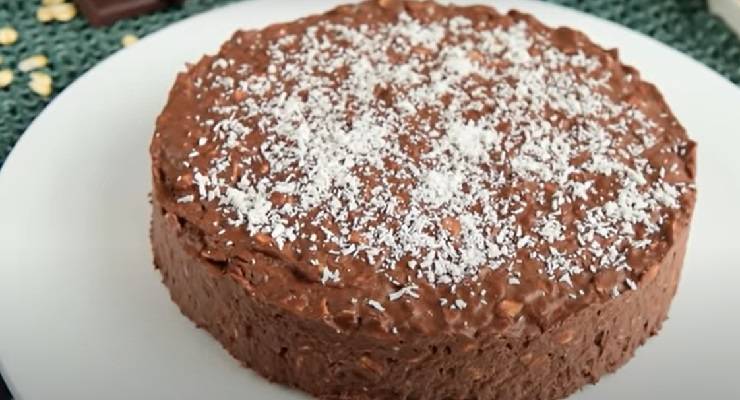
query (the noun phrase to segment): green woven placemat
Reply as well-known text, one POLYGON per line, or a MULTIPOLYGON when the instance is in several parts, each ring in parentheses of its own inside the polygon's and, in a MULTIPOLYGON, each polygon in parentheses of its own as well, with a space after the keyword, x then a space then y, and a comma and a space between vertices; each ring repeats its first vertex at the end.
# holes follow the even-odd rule
MULTIPOLYGON (((4 59, 1 68, 14 68, 15 79, 9 87, 0 90, 0 167, 11 149, 28 125, 50 100, 76 78, 104 58, 121 48, 121 36, 131 33, 141 37, 185 17, 234 0, 188 0, 181 6, 154 14, 118 22, 109 28, 92 28, 80 16, 67 23, 56 22, 43 24, 35 19, 39 0, 0 0, 0 28, 7 25, 14 27, 20 34, 18 41, 11 46, 0 46, 0 56, 4 59), (29 76, 15 69, 18 61, 34 54, 45 54, 49 59, 49 65, 42 70, 53 77, 53 94, 48 98, 43 98, 28 89, 29 76)), ((709 14, 704 0, 548 0, 614 21, 651 36, 699 60, 736 83, 740 83, 740 40, 717 18, 709 14)))

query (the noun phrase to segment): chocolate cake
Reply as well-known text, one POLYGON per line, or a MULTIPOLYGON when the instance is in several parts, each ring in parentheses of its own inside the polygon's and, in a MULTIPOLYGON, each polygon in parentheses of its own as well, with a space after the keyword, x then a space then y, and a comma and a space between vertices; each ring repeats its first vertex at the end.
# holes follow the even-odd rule
POLYGON ((206 56, 178 76, 158 121, 152 143, 153 205, 152 236, 155 262, 172 297, 184 314, 213 335, 236 359, 271 380, 295 387, 323 399, 560 399, 622 366, 663 324, 679 280, 695 197, 695 147, 654 86, 641 80, 638 71, 620 62, 616 50, 603 50, 577 30, 547 27, 531 16, 514 11, 504 15, 487 6, 462 7, 423 2, 378 0, 339 7, 325 14, 235 34, 214 56, 206 56))

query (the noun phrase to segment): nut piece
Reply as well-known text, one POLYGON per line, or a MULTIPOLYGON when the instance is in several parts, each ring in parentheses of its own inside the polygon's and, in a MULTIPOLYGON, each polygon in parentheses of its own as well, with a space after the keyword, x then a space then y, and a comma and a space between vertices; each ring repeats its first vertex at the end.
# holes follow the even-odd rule
POLYGON ((0 70, 0 88, 4 88, 10 85, 13 80, 13 74, 12 70, 5 68, 7 69, 4 69, 0 70))
POLYGON ((193 182, 193 177, 192 173, 185 173, 177 178, 176 183, 175 181, 174 187, 177 189, 183 190, 188 188, 192 186, 193 182))
POLYGON ((16 42, 19 36, 17 31, 13 28, 9 26, 4 27, 0 28, 0 45, 6 46, 12 44, 16 42))
POLYGON ((461 225, 458 219, 450 217, 446 217, 441 220, 441 224, 443 228, 449 232, 453 236, 459 236, 461 229, 461 225))
POLYGON ((514 317, 520 313, 523 307, 522 303, 511 300, 504 300, 498 305, 499 310, 510 317, 514 317))
POLYGON ((48 58, 43 55, 39 54, 37 55, 31 56, 20 61, 18 65, 18 69, 23 72, 29 72, 33 70, 45 67, 48 63, 48 58))
POLYGON ((388 8, 393 6, 396 2, 396 0, 378 0, 378 4, 383 8, 388 8))
POLYGON ((47 97, 51 94, 52 90, 52 81, 51 77, 47 74, 42 72, 32 72, 30 75, 31 79, 28 85, 31 90, 37 94, 43 97, 47 97))
POLYGON ((266 246, 270 245, 272 242, 271 236, 265 233, 261 232, 255 235, 254 238, 257 243, 261 245, 266 246))
POLYGON ((482 53, 476 50, 474 50, 468 52, 468 58, 473 61, 480 63, 484 61, 486 59, 485 58, 482 53))
POLYGON ((471 367, 466 371, 468 371, 468 375, 473 381, 477 381, 481 379, 484 375, 482 368, 476 367, 471 367))
POLYGON ((555 340, 560 344, 564 345, 570 343, 575 337, 575 330, 571 329, 567 329, 559 332, 554 336, 555 340))
POLYGON ((533 371, 538 373, 547 370, 551 366, 551 361, 550 357, 546 354, 539 356, 533 360, 529 366, 529 371, 533 371))
POLYGON ((244 90, 240 89, 235 89, 233 94, 232 97, 234 100, 235 101, 240 102, 247 98, 247 94, 244 90))
POLYGON ((366 238, 361 231, 355 230, 350 233, 349 238, 349 242, 357 244, 362 244, 367 243, 367 239, 366 238))
POLYGON ((121 39, 121 43, 124 47, 128 47, 132 45, 138 41, 138 37, 132 34, 125 34, 121 39))
POLYGON ((360 357, 359 362, 360 366, 364 369, 372 372, 378 375, 380 375, 384 372, 385 368, 380 363, 373 360, 367 356, 364 355, 360 357))

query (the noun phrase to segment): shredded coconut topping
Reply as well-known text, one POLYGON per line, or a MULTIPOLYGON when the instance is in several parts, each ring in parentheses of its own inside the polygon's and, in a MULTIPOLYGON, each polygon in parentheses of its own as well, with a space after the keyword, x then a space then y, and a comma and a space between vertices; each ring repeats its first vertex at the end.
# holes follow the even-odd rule
MULTIPOLYGON (((528 257, 541 263, 541 274, 569 286, 573 275, 605 268, 628 268, 626 249, 646 247, 657 237, 666 211, 678 208, 687 184, 666 181, 663 166, 651 165, 643 155, 655 144, 657 125, 632 104, 615 99, 606 82, 611 78, 598 60, 579 51, 569 55, 551 45, 550 38, 531 32, 525 22, 480 30, 463 16, 424 24, 402 13, 396 23, 352 27, 324 21, 308 27, 302 35, 286 35, 268 45, 268 70, 259 72, 248 65, 238 67, 237 79, 224 74, 233 66, 227 60, 216 59, 204 84, 228 101, 219 101, 210 110, 217 118, 200 122, 212 135, 198 140, 198 146, 216 146, 207 171, 193 168, 195 195, 201 201, 216 202, 230 225, 246 229, 251 235, 268 234, 279 248, 297 240, 310 240, 329 253, 357 257, 379 271, 403 267, 434 285, 452 285, 477 276, 482 269, 508 268, 510 285, 519 284, 516 257, 528 257), (579 249, 566 251, 562 246, 567 240, 579 242, 579 249)), ((405 286, 390 295, 390 300, 418 297, 415 286, 405 286)), ((318 265, 322 283, 340 281, 340 273, 318 265)), ((448 302, 453 308, 464 309, 467 303, 460 299, 448 302)), ((381 303, 369 299, 369 306, 383 312, 381 303)), ((177 201, 194 201, 188 194, 177 201)))

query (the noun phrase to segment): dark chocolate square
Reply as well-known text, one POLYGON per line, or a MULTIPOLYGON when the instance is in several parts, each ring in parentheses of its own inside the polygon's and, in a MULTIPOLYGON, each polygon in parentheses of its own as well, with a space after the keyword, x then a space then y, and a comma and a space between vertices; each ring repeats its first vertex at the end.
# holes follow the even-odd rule
POLYGON ((121 19, 128 18, 160 10, 179 1, 167 0, 73 0, 79 9, 92 26, 102 26, 111 24, 121 19))

